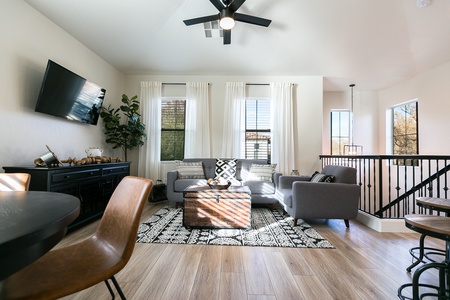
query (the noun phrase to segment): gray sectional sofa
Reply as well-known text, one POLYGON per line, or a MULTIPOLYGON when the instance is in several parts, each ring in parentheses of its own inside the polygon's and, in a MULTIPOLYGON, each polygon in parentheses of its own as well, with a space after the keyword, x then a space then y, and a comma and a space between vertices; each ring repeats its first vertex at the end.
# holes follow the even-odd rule
MULTIPOLYGON (((266 165, 268 161, 260 159, 237 159, 235 180, 231 180, 232 185, 237 185, 248 186, 251 191, 251 198, 252 204, 265 204, 278 203, 278 196, 277 192, 279 179, 281 173, 274 172, 272 175, 272 180, 255 180, 251 178, 250 169, 253 164, 266 165)), ((168 200, 178 203, 183 202, 183 190, 190 185, 207 185, 207 179, 215 177, 216 162, 215 158, 193 158, 189 159, 184 159, 183 162, 202 162, 205 178, 179 178, 179 174, 177 170, 172 170, 167 173, 167 196, 168 200)))
MULTIPOLYGON (((272 180, 251 180, 250 172, 251 164, 267 164, 265 160, 245 159, 237 159, 236 174, 236 179, 232 181, 232 185, 241 185, 250 187, 252 204, 273 204, 280 203, 284 209, 294 220, 294 226, 297 226, 297 219, 344 219, 345 225, 349 227, 349 220, 357 217, 359 207, 360 187, 356 182, 356 168, 332 165, 325 166, 321 172, 310 176, 290 176, 275 172, 272 176, 272 180)), ((167 172, 167 200, 178 203, 183 202, 183 190, 190 185, 207 185, 207 178, 215 178, 216 159, 208 159, 186 159, 182 162, 202 162, 203 171, 202 178, 179 178, 179 172, 175 170, 167 172)))

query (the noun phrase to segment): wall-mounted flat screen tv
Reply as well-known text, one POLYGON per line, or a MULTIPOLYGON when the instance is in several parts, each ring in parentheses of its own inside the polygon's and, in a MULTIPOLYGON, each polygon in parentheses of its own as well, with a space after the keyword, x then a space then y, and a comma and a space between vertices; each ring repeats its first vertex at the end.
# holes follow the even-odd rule
POLYGON ((63 118, 74 121, 90 124, 97 125, 98 120, 103 101, 105 96, 106 90, 54 62, 49 59, 46 69, 38 99, 36 104, 35 111, 63 118))

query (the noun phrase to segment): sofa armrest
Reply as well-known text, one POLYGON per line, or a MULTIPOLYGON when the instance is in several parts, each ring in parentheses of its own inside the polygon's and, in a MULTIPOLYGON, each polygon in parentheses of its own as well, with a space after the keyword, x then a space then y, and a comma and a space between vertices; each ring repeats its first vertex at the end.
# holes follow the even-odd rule
POLYGON ((272 178, 272 179, 275 186, 275 189, 278 189, 279 185, 279 180, 282 175, 282 173, 277 172, 273 173, 272 178))
POLYGON ((174 193, 174 184, 175 182, 178 178, 178 171, 174 170, 171 170, 167 172, 167 182, 166 187, 167 185, 167 189, 166 191, 168 196, 174 193))
POLYGON ((296 217, 301 218, 333 218, 352 219, 357 216, 360 193, 360 188, 357 184, 335 183, 318 183, 297 181, 293 183, 292 192, 292 205, 294 210, 298 212, 296 217))
POLYGON ((293 176, 283 175, 279 177, 279 188, 282 189, 291 189, 294 182, 299 181, 309 182, 311 178, 312 177, 306 176, 293 176))

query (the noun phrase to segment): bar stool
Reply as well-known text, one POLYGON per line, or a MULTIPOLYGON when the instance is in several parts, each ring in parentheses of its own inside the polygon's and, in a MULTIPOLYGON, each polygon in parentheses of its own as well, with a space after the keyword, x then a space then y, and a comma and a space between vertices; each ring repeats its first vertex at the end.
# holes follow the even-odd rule
MULTIPOLYGON (((420 238, 419 245, 418 247, 414 247, 410 249, 410 253, 412 257, 416 259, 406 270, 410 273, 413 268, 426 259, 431 262, 437 262, 432 256, 440 256, 445 257, 446 251, 441 249, 426 247, 424 245, 426 234, 422 234, 420 238), (417 256, 416 254, 418 250, 419 254, 417 256)), ((447 217, 449 216, 450 212, 450 199, 427 197, 420 197, 416 199, 417 205, 425 209, 429 209, 431 215, 431 211, 435 211, 444 212, 447 217)))
POLYGON ((405 226, 419 233, 446 241, 446 251, 445 260, 442 262, 433 262, 425 263, 416 270, 413 275, 412 283, 402 285, 398 290, 398 295, 400 299, 410 299, 417 300, 433 296, 438 298, 436 299, 450 299, 449 281, 450 259, 450 218, 442 216, 428 215, 405 215, 405 226), (437 268, 439 271, 439 285, 435 285, 420 283, 419 281, 421 274, 431 268, 437 268), (409 287, 412 288, 413 299, 403 295, 404 289, 409 287), (419 287, 423 287, 437 291, 435 292, 427 292, 419 295, 419 287))

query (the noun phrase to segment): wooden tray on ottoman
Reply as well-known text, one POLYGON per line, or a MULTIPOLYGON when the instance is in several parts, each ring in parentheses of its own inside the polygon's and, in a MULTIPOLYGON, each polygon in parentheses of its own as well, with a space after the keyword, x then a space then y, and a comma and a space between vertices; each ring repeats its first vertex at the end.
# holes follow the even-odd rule
POLYGON ((232 186, 224 190, 212 189, 208 186, 190 186, 183 191, 184 210, 183 211, 183 226, 188 228, 192 227, 199 228, 249 228, 251 225, 251 193, 249 187, 241 186, 236 187, 232 186))

